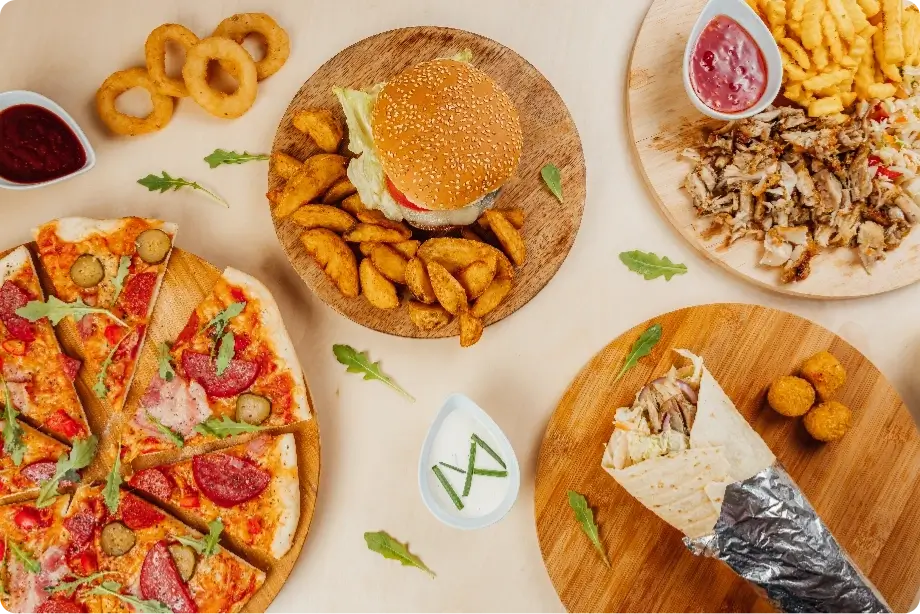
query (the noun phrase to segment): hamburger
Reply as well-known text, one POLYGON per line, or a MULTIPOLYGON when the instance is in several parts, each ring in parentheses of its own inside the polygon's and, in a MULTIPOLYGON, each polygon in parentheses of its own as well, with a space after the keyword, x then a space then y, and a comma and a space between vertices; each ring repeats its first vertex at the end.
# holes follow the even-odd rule
POLYGON ((523 138, 518 114, 508 95, 487 75, 470 64, 467 52, 453 58, 427 61, 408 69, 390 81, 363 91, 340 88, 334 90, 344 111, 349 131, 349 150, 357 156, 350 162, 347 173, 365 206, 379 210, 391 220, 404 221, 423 230, 440 230, 472 224, 494 204, 501 189, 515 173, 522 152, 523 138))

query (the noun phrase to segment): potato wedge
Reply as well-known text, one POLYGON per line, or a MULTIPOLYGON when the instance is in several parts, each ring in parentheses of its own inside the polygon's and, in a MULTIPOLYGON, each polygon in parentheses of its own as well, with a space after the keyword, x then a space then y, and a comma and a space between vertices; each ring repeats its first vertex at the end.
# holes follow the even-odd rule
POLYGON ((402 285, 406 285, 406 278, 405 274, 408 261, 403 255, 388 245, 389 244, 378 243, 371 249, 370 258, 376 269, 391 281, 402 285))
POLYGON ((471 310, 472 315, 479 318, 483 318, 489 313, 493 311, 507 296, 511 290, 512 284, 511 280, 501 279, 496 279, 474 303, 471 310))
POLYGON ((421 244, 421 242, 417 240, 407 240, 399 243, 390 244, 390 246, 399 252, 407 259, 414 258, 421 244))
POLYGON ((272 206, 275 206, 279 204, 283 193, 283 188, 278 188, 280 189, 270 190, 267 194, 266 192, 266 197, 269 201, 272 206))
POLYGON ((461 270, 457 275, 457 279, 466 290, 469 300, 475 300, 487 289, 494 279, 496 275, 496 264, 491 264, 485 261, 476 261, 469 266, 461 270))
POLYGON ((526 248, 522 236, 506 218, 498 212, 489 210, 482 216, 487 222, 490 228, 495 234, 503 247, 505 252, 513 263, 517 266, 522 266, 526 258, 526 248))
POLYGON ((439 303, 452 315, 457 315, 468 310, 468 301, 466 292, 458 280, 451 275, 445 267, 436 262, 428 262, 426 265, 433 289, 439 303))
POLYGON ((421 330, 433 330, 443 327, 451 321, 451 316, 441 305, 429 305, 416 301, 409 301, 408 306, 409 315, 410 319, 417 328, 421 330))
POLYGON ((434 292, 425 263, 421 259, 416 257, 410 260, 407 265, 405 273, 406 283, 413 295, 422 303, 431 304, 436 302, 437 298, 434 292))
POLYGON ((481 319, 474 316, 467 311, 463 311, 459 316, 460 330, 460 337, 461 347, 469 347, 476 344, 481 339, 483 332, 483 323, 481 319))
POLYGON ((313 228, 326 228, 337 233, 344 233, 358 222, 349 214, 336 207, 329 205, 308 204, 300 207, 291 215, 291 220, 308 229, 313 228))
POLYGON ((490 263, 497 260, 500 251, 484 242, 457 238, 434 238, 423 242, 416 255, 427 262, 436 262, 447 269, 451 274, 455 273, 477 261, 483 261, 490 263))
POLYGON ((360 197, 357 193, 347 197, 341 201, 340 207, 344 210, 355 216, 357 216, 359 212, 368 210, 367 208, 360 199, 360 197))
POLYGON ((514 278, 514 268, 510 261, 504 253, 498 252, 496 272, 496 279, 512 281, 514 278))
POLYGON ((358 268, 355 255, 343 240, 335 233, 330 230, 322 228, 316 228, 307 231, 301 236, 301 240, 306 250, 323 268, 328 277, 333 280, 344 296, 351 298, 357 297, 359 293, 359 281, 358 268))
MULTIPOLYGON (((524 211, 520 208, 512 208, 510 209, 505 209, 497 210, 495 211, 504 217, 517 229, 523 228, 524 223, 524 211)), ((478 221, 481 226, 488 229, 488 221, 483 215, 478 221)))
POLYGON ((359 223, 343 234, 343 238, 348 242, 358 243, 367 242, 394 243, 401 242, 410 238, 412 232, 407 229, 401 230, 384 227, 372 224, 359 223))
POLYGON ((331 187, 323 197, 323 204, 329 204, 338 203, 344 199, 356 193, 357 189, 347 177, 341 179, 331 187))
POLYGON ((279 204, 275 210, 275 215, 280 218, 284 218, 290 215, 302 205, 310 203, 326 192, 330 187, 345 175, 347 161, 345 157, 333 154, 318 154, 305 161, 302 168, 295 176, 290 179, 285 187, 279 204))
POLYGON ((282 152, 276 152, 271 154, 270 162, 270 166, 273 171, 285 180, 289 180, 297 174, 302 168, 303 164, 294 157, 282 152))
POLYGON ((332 153, 337 151, 344 135, 344 129, 340 121, 336 119, 332 112, 326 109, 309 109, 297 112, 292 119, 294 127, 307 135, 316 143, 319 148, 328 153, 332 153))
POLYGON ((411 238, 411 229, 401 222, 390 220, 379 210, 364 209, 358 211, 356 216, 360 222, 371 224, 391 229, 397 230, 406 235, 406 239, 411 238))
POLYGON ((370 259, 365 258, 360 262, 359 270, 362 293, 372 306, 382 309, 395 309, 399 307, 399 298, 394 284, 383 275, 373 264, 370 259))

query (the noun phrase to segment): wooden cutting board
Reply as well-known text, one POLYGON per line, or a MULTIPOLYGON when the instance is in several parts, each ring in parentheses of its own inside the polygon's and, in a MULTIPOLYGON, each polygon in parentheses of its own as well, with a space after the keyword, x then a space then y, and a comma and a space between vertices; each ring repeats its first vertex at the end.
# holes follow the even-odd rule
MULTIPOLYGON (((330 109, 344 122, 344 116, 331 89, 335 86, 363 89, 392 78, 409 67, 426 60, 451 56, 467 48, 473 52, 473 64, 491 76, 509 95, 519 111, 524 137, 523 155, 516 175, 503 189, 496 208, 522 207, 527 217, 522 232, 527 247, 527 262, 516 271, 514 286, 506 300, 484 320, 486 325, 498 322, 524 306, 552 279, 571 249, 581 221, 586 195, 585 161, 579 135, 565 103, 546 78, 526 60, 512 50, 488 38, 465 31, 438 27, 414 27, 384 32, 353 44, 325 63, 304 84, 282 117, 271 151, 287 153, 302 161, 319 151, 311 140, 292 126, 292 117, 297 111, 308 108, 330 109), (544 186, 539 170, 550 161, 561 169, 565 201, 560 204, 544 186)), ((357 323, 379 331, 405 337, 440 338, 460 334, 457 322, 435 331, 419 331, 409 320, 405 299, 399 310, 389 311, 374 308, 362 297, 346 299, 305 251, 299 239, 304 230, 291 220, 273 218, 277 235, 294 269, 324 302, 357 323)), ((282 187, 283 179, 269 171, 269 189, 282 187)), ((346 152, 347 135, 341 151, 346 152)))
POLYGON ((666 218, 690 243, 712 261, 735 274, 762 287, 786 294, 814 298, 849 298, 873 295, 903 287, 920 280, 920 230, 915 229, 897 250, 888 253, 886 260, 877 263, 870 276, 864 271, 854 250, 842 249, 824 252, 813 260, 811 276, 804 281, 791 285, 779 283, 779 269, 758 265, 763 252, 761 242, 754 240, 740 241, 725 249, 723 237, 704 237, 710 223, 697 219, 688 195, 681 187, 687 174, 694 168, 691 162, 680 158, 681 151, 699 142, 706 130, 721 125, 719 121, 709 119, 694 108, 686 94, 682 79, 683 54, 691 31, 707 0, 654 0, 645 19, 634 46, 628 79, 627 114, 632 139, 643 175, 666 218))
MULTIPOLYGON (((134 382, 126 403, 125 415, 134 415, 139 401, 157 369, 157 347, 161 342, 174 340, 181 331, 196 305, 208 295, 221 274, 220 270, 194 254, 175 248, 172 253, 154 311, 134 382)), ((225 537, 222 542, 234 552, 266 573, 266 582, 245 607, 246 612, 264 612, 279 593, 299 557, 307 537, 314 512, 320 472, 320 448, 319 427, 309 390, 307 385, 308 402, 313 416, 311 420, 287 427, 266 431, 272 433, 290 432, 295 435, 299 467, 301 516, 292 547, 281 560, 266 559, 244 545, 225 537)), ((112 416, 91 390, 94 382, 87 369, 81 369, 76 385, 93 433, 99 438, 99 452, 93 463, 83 474, 83 483, 105 479, 111 468, 117 448, 122 416, 112 416)), ((162 463, 173 462, 199 453, 240 443, 254 438, 250 435, 142 458, 134 463, 135 470, 162 463)), ((81 357, 78 333, 69 318, 57 327, 58 336, 66 353, 75 357, 81 357)), ((157 504, 190 526, 207 533, 207 526, 179 508, 157 504)), ((35 244, 29 244, 46 294, 50 294, 51 286, 50 280, 41 268, 35 244)))
POLYGON ((540 547, 548 573, 565 607, 571 611, 655 612, 682 611, 724 612, 769 611, 771 607, 752 587, 719 561, 692 556, 682 543, 682 535, 637 502, 601 468, 602 452, 612 433, 613 416, 617 407, 630 405, 637 391, 654 378, 664 374, 677 357, 671 348, 685 348, 702 356, 712 374, 790 473, 843 546, 898 613, 909 609, 920 589, 920 434, 897 392, 868 359, 835 334, 799 316, 755 305, 717 304, 678 310, 642 323, 613 341, 588 363, 568 389, 548 424, 539 456, 535 492, 535 514, 540 547), (836 398, 853 409, 853 424, 847 436, 832 444, 821 444, 811 439, 799 419, 784 418, 765 405, 765 390, 777 376, 794 373, 803 360, 821 350, 830 350, 845 367, 849 379, 836 398), (581 492, 592 507, 611 566, 608 570, 576 521, 567 501, 567 490, 581 492), (615 378, 637 337, 654 322, 663 325, 663 337, 650 354, 616 383, 615 378))

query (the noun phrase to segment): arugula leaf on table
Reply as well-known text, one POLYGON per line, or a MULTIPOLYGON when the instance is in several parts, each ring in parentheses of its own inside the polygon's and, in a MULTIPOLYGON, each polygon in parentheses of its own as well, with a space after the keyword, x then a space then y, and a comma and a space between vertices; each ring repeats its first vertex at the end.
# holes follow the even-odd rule
POLYGON ((561 204, 563 201, 562 182, 560 170, 553 164, 548 162, 541 170, 541 175, 548 188, 556 197, 561 204))
POLYGON ((79 481, 80 477, 77 471, 86 467, 90 464, 95 456, 97 445, 97 439, 94 434, 87 438, 75 440, 69 454, 59 457, 53 477, 41 485, 38 498, 35 505, 38 509, 50 506, 58 495, 58 485, 63 480, 74 482, 79 481))
POLYGON ((662 333, 662 326, 657 323, 651 326, 639 336, 633 345, 622 368, 613 382, 619 381, 626 372, 637 364, 640 359, 648 356, 656 344, 660 341, 662 333))
POLYGON ((605 551, 599 537, 599 531, 592 511, 583 495, 569 489, 568 494, 569 504, 573 511, 576 519, 580 526, 602 558, 606 566, 611 567, 605 551))
POLYGON ((262 161, 269 160, 270 156, 263 154, 252 154, 245 151, 241 154, 234 151, 229 151, 221 149, 214 149, 216 150, 204 158, 204 161, 208 163, 209 167, 213 169, 221 165, 241 164, 252 161, 262 161))
POLYGON ((176 374, 172 364, 172 359, 170 355, 171 346, 166 342, 162 342, 157 346, 158 354, 158 373, 160 378, 167 382, 172 381, 176 374))
POLYGON ((178 448, 184 448, 185 443, 183 438, 168 427, 163 424, 160 420, 155 417, 148 411, 146 414, 148 421, 163 435, 178 448))
POLYGON ((334 354, 339 363, 347 366, 347 372, 364 374, 364 380, 376 380, 385 384, 415 403, 415 398, 402 388, 391 378, 382 372, 379 361, 372 363, 366 352, 360 352, 348 345, 337 344, 333 346, 334 354))
POLYGON ((207 557, 220 552, 219 539, 224 527, 222 520, 218 518, 208 523, 209 533, 201 538, 194 538, 182 536, 175 538, 181 543, 191 547, 202 556, 207 557))
POLYGON ((5 380, 0 377, 3 386, 4 400, 4 415, 3 413, 4 426, 2 431, 3 441, 3 451, 11 457, 15 466, 20 466, 23 460, 26 451, 26 447, 22 440, 23 436, 23 430, 17 419, 19 414, 12 401, 8 386, 5 380))
POLYGON ((87 306, 82 298, 78 298, 72 303, 66 303, 54 296, 50 296, 46 302, 34 300, 16 310, 16 314, 32 322, 47 317, 55 327, 67 316, 72 316, 75 322, 79 322, 85 316, 92 313, 102 314, 112 319, 124 328, 128 325, 107 309, 87 306))
POLYGON ((623 252, 619 254, 619 260, 631 271, 643 275, 646 280, 651 280, 664 276, 666 281, 670 281, 674 276, 686 274, 688 270, 685 264, 673 263, 667 256, 660 257, 653 253, 634 250, 636 251, 623 252))
POLYGON ((211 417, 206 421, 195 426, 195 430, 202 435, 224 438, 246 433, 256 432, 264 429, 266 427, 240 422, 236 422, 226 415, 221 418, 211 417))
POLYGON ((121 593, 121 585, 116 582, 110 581, 105 581, 91 590, 88 594, 93 595, 111 596, 116 598, 131 606, 137 612, 148 614, 172 614, 172 610, 168 608, 165 604, 155 600, 144 600, 131 595, 121 593))
POLYGON ((166 171, 162 171, 162 176, 150 174, 136 182, 145 187, 150 191, 156 191, 164 193, 170 190, 176 191, 182 188, 189 188, 203 192, 213 200, 226 207, 230 207, 228 203, 216 194, 197 183, 181 178, 170 176, 166 171))
POLYGON ((384 531, 366 532, 364 536, 368 549, 374 552, 381 554, 384 558, 398 561, 404 566, 412 566, 424 571, 433 578, 437 575, 425 565, 419 557, 409 552, 407 544, 401 543, 384 531))
POLYGON ((115 291, 113 301, 116 302, 123 289, 124 282, 129 272, 131 262, 131 258, 128 256, 122 256, 120 259, 118 268, 113 283, 115 291))

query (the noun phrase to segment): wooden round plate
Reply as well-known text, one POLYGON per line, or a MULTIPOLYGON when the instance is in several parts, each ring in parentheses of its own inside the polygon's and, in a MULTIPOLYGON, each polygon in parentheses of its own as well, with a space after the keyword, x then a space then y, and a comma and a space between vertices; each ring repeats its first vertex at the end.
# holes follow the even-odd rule
MULTIPOLYGON (((207 297, 222 272, 207 261, 175 247, 172 253, 154 311, 133 385, 127 398, 124 415, 133 415, 148 383, 158 368, 156 347, 162 342, 174 340, 178 336, 196 305, 207 297)), ((231 540, 223 539, 234 552, 266 573, 266 580, 262 587, 244 607, 246 612, 264 612, 280 591, 300 554, 306 540, 314 512, 320 473, 320 448, 319 427, 309 390, 307 385, 308 400, 312 415, 310 420, 268 432, 275 434, 289 431, 295 435, 298 456, 301 502, 300 520, 292 547, 281 560, 263 558, 244 545, 231 540)), ((99 453, 93 463, 83 474, 83 483, 105 479, 110 470, 118 444, 120 416, 111 416, 105 407, 92 392, 93 378, 82 368, 76 383, 91 429, 99 438, 99 453)), ((179 460, 201 452, 233 445, 253 437, 249 436, 150 456, 135 461, 134 469, 139 470, 152 465, 179 460)), ((72 322, 68 318, 57 327, 58 336, 65 351, 72 356, 81 356, 78 334, 72 322)), ((190 526, 207 533, 207 527, 180 508, 157 504, 190 526)), ((46 293, 51 289, 50 281, 40 267, 33 243, 33 259, 38 267, 46 293)))
MULTIPOLYGON (((333 85, 361 89, 389 79, 417 63, 430 59, 449 57, 465 49, 473 50, 473 65, 489 74, 509 94, 519 111, 524 137, 523 155, 516 175, 503 189, 497 207, 521 207, 527 215, 522 233, 527 249, 527 263, 516 271, 514 286, 506 300, 484 320, 486 325, 498 322, 528 303, 550 281, 569 253, 582 218, 586 192, 586 170, 581 141, 567 107, 552 85, 528 62, 512 50, 488 38, 460 30, 435 27, 412 27, 385 32, 358 42, 339 53, 316 71, 297 93, 280 122, 271 151, 287 153, 301 160, 319 152, 311 140, 292 126, 292 116, 299 110, 309 108, 330 109, 344 122, 344 116, 332 91, 333 85), (565 202, 559 203, 543 184, 539 170, 550 161, 561 169, 565 202)), ((294 269, 323 301, 353 321, 379 331, 404 337, 441 338, 459 334, 458 323, 433 331, 420 331, 410 322, 405 300, 400 310, 388 311, 372 307, 364 298, 346 299, 305 251, 299 239, 303 231, 295 222, 273 218, 278 237, 294 269)), ((270 170, 269 189, 280 188, 284 181, 270 170)))
POLYGON ((627 112, 631 135, 645 179, 667 219, 691 244, 713 261, 732 272, 762 287, 786 294, 814 298, 852 298, 877 294, 906 286, 920 280, 920 231, 912 232, 898 249, 888 253, 885 260, 877 263, 869 276, 862 267, 855 250, 844 248, 824 252, 813 260, 811 274, 806 280, 793 284, 781 284, 778 268, 761 266, 762 242, 751 239, 739 241, 726 249, 723 236, 707 236, 709 222, 698 219, 689 197, 682 187, 686 176, 693 168, 692 162, 679 157, 683 150, 701 141, 705 131, 722 124, 703 115, 695 109, 686 94, 682 79, 683 54, 691 31, 707 0, 654 0, 646 17, 634 46, 628 79, 627 112))
POLYGON ((682 535, 640 504, 600 467, 603 451, 611 434, 615 409, 631 403, 637 390, 669 368, 678 357, 671 348, 686 348, 702 356, 711 372, 803 490, 830 529, 896 611, 908 611, 920 588, 920 436, 903 402, 884 376, 857 350, 831 332, 798 316, 755 305, 717 304, 677 310, 639 325, 609 344, 578 375, 550 419, 540 451, 535 486, 535 516, 540 547, 548 573, 564 605, 571 611, 646 612, 663 611, 746 612, 772 609, 752 587, 719 561, 693 556, 682 543, 682 535), (822 445, 808 437, 801 420, 784 418, 765 405, 765 390, 776 376, 793 373, 804 359, 821 350, 830 350, 845 367, 849 379, 836 398, 853 409, 854 419, 850 432, 840 441, 822 445), (576 521, 567 501, 568 489, 583 494, 594 511, 603 545, 612 565, 607 568, 576 521), (663 337, 650 354, 618 382, 614 380, 637 337, 654 322, 663 325, 663 337))

